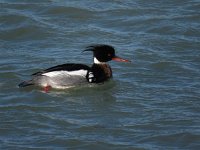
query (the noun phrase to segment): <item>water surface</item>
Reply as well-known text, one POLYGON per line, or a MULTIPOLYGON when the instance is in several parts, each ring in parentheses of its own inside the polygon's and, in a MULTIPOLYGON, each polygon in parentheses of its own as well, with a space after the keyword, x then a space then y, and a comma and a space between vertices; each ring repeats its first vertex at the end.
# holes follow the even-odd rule
POLYGON ((150 1, 138 0, 134 1, 128 0, 102 1, 98 0, 90 1, 33 0, 35 1, 0 0, 0 7, 0 121, 0 149, 93 149, 181 149, 200 149, 200 127, 200 54, 200 18, 199 14, 200 4, 197 0, 150 1), (92 54, 88 52, 82 53, 85 47, 91 44, 108 44, 115 47, 119 56, 129 59, 133 63, 119 63, 109 62, 113 69, 114 77, 112 81, 97 86, 76 88, 65 90, 53 90, 48 93, 42 92, 40 88, 31 88, 21 89, 17 88, 18 83, 29 78, 32 73, 52 66, 69 62, 78 63, 92 64, 92 54))

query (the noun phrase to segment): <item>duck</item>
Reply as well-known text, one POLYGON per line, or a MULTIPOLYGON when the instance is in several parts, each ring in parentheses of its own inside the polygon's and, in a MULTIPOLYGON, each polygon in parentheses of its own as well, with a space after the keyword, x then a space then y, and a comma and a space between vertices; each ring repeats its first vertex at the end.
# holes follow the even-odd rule
POLYGON ((37 86, 44 88, 44 91, 48 91, 50 88, 59 89, 64 89, 72 87, 74 87, 86 84, 96 84, 103 83, 107 81, 112 78, 112 70, 108 63, 106 62, 113 60, 113 61, 124 62, 130 62, 129 60, 125 59, 122 58, 115 55, 115 50, 113 46, 102 44, 99 44, 95 45, 91 45, 87 47, 84 51, 89 51, 93 52, 93 59, 94 61, 92 65, 90 66, 83 64, 75 63, 71 63, 63 64, 48 68, 32 74, 32 79, 27 81, 22 82, 18 85, 20 88, 34 85, 37 86))

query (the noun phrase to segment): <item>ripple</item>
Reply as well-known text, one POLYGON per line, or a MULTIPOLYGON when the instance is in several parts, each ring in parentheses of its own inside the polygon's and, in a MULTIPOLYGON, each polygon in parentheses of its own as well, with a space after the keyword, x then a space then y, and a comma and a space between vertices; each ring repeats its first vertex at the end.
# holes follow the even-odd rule
POLYGON ((167 148, 170 143, 172 143, 174 144, 170 147, 173 148, 171 147, 175 148, 174 147, 178 148, 179 147, 192 149, 196 149, 198 145, 199 136, 194 134, 191 134, 186 132, 184 133, 179 133, 163 135, 155 136, 149 138, 145 138, 147 139, 141 141, 143 144, 143 142, 147 142, 148 140, 148 143, 156 144, 156 141, 160 141, 158 142, 162 143, 162 146, 167 146, 167 148), (192 145, 188 144, 188 138, 189 139, 190 139, 190 141, 195 143, 197 144, 192 145), (186 140, 187 142, 185 142, 186 140), (177 146, 178 145, 180 146, 177 146))
POLYGON ((79 1, 61 1, 49 0, 41 1, 37 0, 32 2, 4 0, 0 2, 3 7, 0 11, 0 40, 1 44, 0 67, 0 116, 1 120, 0 129, 1 135, 0 140, 1 144, 0 149, 110 149, 198 149, 199 145, 199 83, 199 15, 199 2, 195 0, 189 2, 169 1, 163 2, 129 1, 103 1, 97 0, 93 2, 79 1), (103 43, 113 45, 116 49, 116 55, 132 60, 132 63, 110 63, 113 69, 113 79, 109 82, 100 85, 79 87, 68 90, 53 90, 48 93, 41 92, 40 88, 32 87, 21 89, 16 86, 22 80, 30 78, 29 74, 42 69, 62 63, 73 62, 92 64, 92 54, 80 52, 91 43, 103 43))

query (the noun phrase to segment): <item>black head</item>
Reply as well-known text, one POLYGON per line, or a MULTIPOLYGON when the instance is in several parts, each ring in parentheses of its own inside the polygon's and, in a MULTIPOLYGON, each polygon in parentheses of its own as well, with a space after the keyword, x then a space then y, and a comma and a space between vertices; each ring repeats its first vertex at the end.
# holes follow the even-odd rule
POLYGON ((86 49, 86 51, 93 51, 94 57, 100 62, 106 62, 112 60, 113 57, 115 57, 115 51, 113 47, 108 45, 91 45, 93 46, 88 46, 86 49))
POLYGON ((112 60, 125 62, 129 62, 130 61, 117 57, 115 54, 115 49, 111 46, 102 44, 100 45, 93 45, 86 47, 86 50, 84 51, 93 51, 94 57, 95 58, 100 62, 106 62, 112 60))

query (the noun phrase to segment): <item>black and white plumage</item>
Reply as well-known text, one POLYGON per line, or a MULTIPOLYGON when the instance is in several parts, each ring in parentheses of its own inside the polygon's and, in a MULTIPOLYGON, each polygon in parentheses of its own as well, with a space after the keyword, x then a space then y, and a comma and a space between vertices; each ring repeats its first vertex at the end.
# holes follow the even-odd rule
POLYGON ((129 62, 129 61, 118 57, 115 55, 115 51, 113 47, 108 45, 94 45, 87 47, 85 51, 92 51, 94 56, 94 62, 92 66, 90 67, 86 65, 82 64, 76 64, 72 63, 68 64, 64 64, 52 67, 42 71, 32 74, 33 78, 31 79, 33 80, 25 81, 19 84, 19 87, 25 87, 31 85, 35 85, 43 87, 45 87, 49 86, 53 88, 62 89, 81 85, 89 83, 100 83, 105 81, 111 78, 112 76, 112 71, 110 67, 106 62, 112 60, 120 61, 125 62, 129 62))

